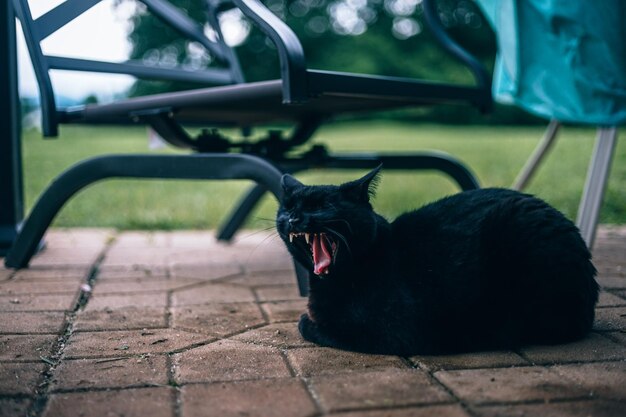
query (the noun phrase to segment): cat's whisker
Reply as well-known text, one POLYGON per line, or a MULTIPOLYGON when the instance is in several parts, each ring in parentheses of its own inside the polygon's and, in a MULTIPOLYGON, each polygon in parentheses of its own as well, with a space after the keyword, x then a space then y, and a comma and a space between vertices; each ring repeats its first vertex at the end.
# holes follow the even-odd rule
POLYGON ((260 220, 275 223, 276 219, 274 218, 267 218, 255 216, 254 219, 256 220, 260 220))
POLYGON ((257 217, 255 216, 254 220, 261 220, 265 221, 272 222, 270 226, 264 227, 260 229, 252 231, 251 232, 244 235, 239 239, 241 240, 245 240, 245 239, 253 237, 261 233, 263 233, 272 230, 276 230, 276 228, 275 219, 264 218, 262 217, 257 217))
POLYGON ((253 231, 253 232, 246 234, 243 236, 242 236, 240 240, 245 240, 245 239, 253 237, 261 233, 263 233, 272 230, 276 230, 276 226, 274 225, 269 227, 268 227, 253 231))
POLYGON ((279 235, 278 233, 272 233, 267 236, 261 241, 257 247, 265 243, 269 240, 270 242, 274 239, 275 239, 280 236, 279 235))
MULTIPOLYGON (((262 245, 263 245, 270 242, 274 239, 280 236, 279 235, 276 231, 276 233, 272 233, 268 235, 264 238, 256 245, 254 247, 249 253, 248 256, 248 260, 261 246, 262 245)), ((270 230, 271 229, 268 229, 264 230, 260 230, 255 233, 256 234, 257 234, 264 231, 270 230)))

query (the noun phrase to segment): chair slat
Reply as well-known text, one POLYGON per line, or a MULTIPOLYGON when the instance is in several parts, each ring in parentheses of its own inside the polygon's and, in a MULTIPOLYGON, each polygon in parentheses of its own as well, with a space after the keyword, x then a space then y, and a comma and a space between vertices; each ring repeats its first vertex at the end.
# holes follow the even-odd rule
POLYGON ((106 62, 53 56, 46 56, 50 69, 81 71, 132 75, 137 77, 146 78, 163 79, 177 81, 186 81, 211 84, 214 85, 223 85, 233 83, 232 75, 228 69, 187 70, 180 68, 168 68, 148 66, 130 61, 119 63, 106 62))
POLYGON ((66 1, 43 15, 34 21, 37 28, 37 32, 39 36, 39 41, 43 40, 62 27, 99 3, 102 0, 66 0, 66 1))

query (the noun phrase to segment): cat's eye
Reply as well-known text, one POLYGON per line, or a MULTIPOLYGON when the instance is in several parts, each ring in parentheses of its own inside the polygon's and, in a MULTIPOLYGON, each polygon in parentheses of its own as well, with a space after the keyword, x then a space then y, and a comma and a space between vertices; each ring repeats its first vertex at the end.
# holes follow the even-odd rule
POLYGON ((294 206, 294 202, 293 199, 288 198, 284 198, 281 204, 282 206, 285 210, 289 211, 293 210, 294 206))
POLYGON ((318 210, 324 207, 324 202, 323 200, 311 199, 306 199, 308 200, 303 200, 301 205, 304 210, 310 210, 308 211, 318 210))

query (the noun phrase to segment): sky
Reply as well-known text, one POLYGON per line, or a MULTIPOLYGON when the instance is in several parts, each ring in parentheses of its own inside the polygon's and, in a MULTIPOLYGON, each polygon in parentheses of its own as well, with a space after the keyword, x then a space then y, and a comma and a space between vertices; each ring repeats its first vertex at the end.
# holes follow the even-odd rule
MULTIPOLYGON (((45 54, 108 61, 113 62, 127 60, 131 46, 127 40, 128 19, 132 11, 132 4, 114 9, 112 0, 105 0, 43 41, 41 45, 45 54)), ((52 71, 51 75, 56 94, 79 100, 90 94, 94 94, 104 101, 116 94, 123 92, 132 84, 134 80, 131 76, 61 71, 52 71)), ((37 85, 20 27, 18 27, 18 55, 19 87, 21 96, 36 96, 38 92, 37 85)), ((28 0, 35 19, 64 1, 62 0, 28 0)))

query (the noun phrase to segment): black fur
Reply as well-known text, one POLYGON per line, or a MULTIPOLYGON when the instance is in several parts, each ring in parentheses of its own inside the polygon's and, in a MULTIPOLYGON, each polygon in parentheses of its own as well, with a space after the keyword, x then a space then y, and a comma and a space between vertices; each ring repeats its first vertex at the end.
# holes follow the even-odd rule
POLYGON ((305 186, 289 175, 283 177, 284 201, 277 213, 277 229, 292 255, 311 271, 308 314, 301 316, 299 330, 305 339, 321 345, 363 352, 405 355, 418 354, 433 354, 515 347, 526 344, 552 344, 572 341, 583 337, 592 326, 598 290, 590 254, 575 225, 547 203, 528 195, 504 189, 484 189, 459 193, 400 216, 391 224, 372 210, 369 200, 378 172, 378 168, 361 179, 338 186, 305 186), (337 253, 327 275, 314 275, 310 252, 302 237, 290 244, 289 232, 327 233, 337 245, 337 253))

